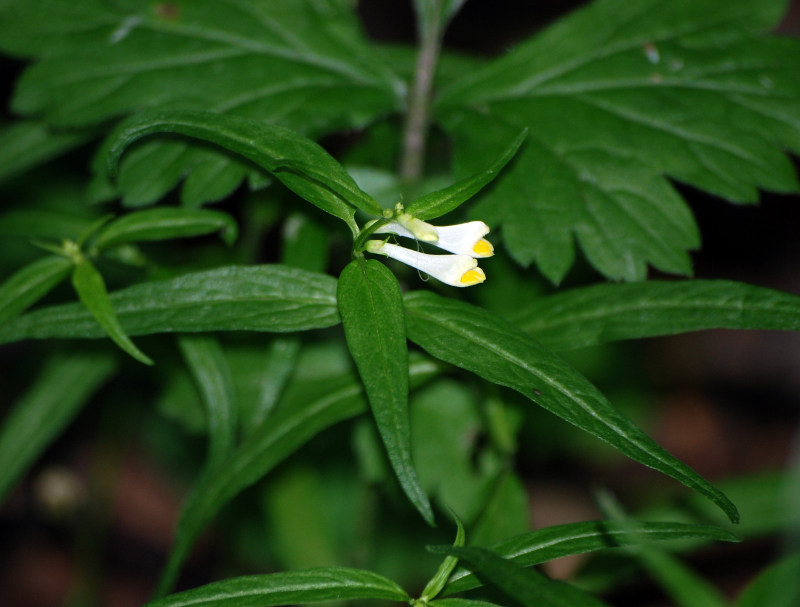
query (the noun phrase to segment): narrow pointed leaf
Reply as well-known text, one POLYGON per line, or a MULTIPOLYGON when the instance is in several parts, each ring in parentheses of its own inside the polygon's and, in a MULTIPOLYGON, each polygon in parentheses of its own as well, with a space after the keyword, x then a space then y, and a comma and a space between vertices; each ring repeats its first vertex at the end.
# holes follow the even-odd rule
POLYGON ((487 549, 472 547, 429 546, 428 550, 435 553, 452 555, 467 563, 471 570, 479 574, 508 595, 526 606, 581 607, 603 607, 605 603, 582 591, 565 583, 552 581, 536 570, 527 570, 487 549))
MULTIPOLYGON (((274 265, 244 267, 230 266, 207 271, 186 274, 170 280, 149 282, 126 288, 112 294, 110 299, 121 325, 128 335, 138 335, 169 332, 191 332, 225 330, 243 330, 277 332, 289 332, 328 327, 340 323, 335 296, 336 280, 330 276, 274 265)), ((89 311, 79 304, 63 304, 35 311, 0 325, 0 344, 28 338, 98 338, 106 335, 89 311)))
POLYGON ((713 328, 748 329, 800 330, 800 296, 737 282, 692 280, 671 282, 657 281, 629 284, 603 284, 566 291, 536 300, 512 317, 514 323, 550 348, 564 350, 612 341, 674 334, 713 328))
POLYGON ((228 214, 217 211, 168 207, 160 207, 131 213, 117 219, 107 225, 97 237, 95 245, 101 249, 125 243, 162 240, 195 236, 220 232, 225 243, 231 245, 235 242, 238 230, 236 223, 228 214))
POLYGON ((214 337, 207 335, 181 335, 178 340, 180 349, 198 388, 205 406, 209 446, 206 466, 219 470, 217 466, 233 449, 236 435, 237 423, 235 395, 231 372, 219 343, 214 337))
POLYGON ((72 284, 81 301, 106 334, 121 348, 137 360, 145 364, 152 365, 153 361, 137 348, 128 336, 120 323, 106 289, 105 282, 100 274, 89 261, 83 259, 75 265, 72 275, 72 284))
POLYGON ((42 164, 68 151, 81 145, 92 138, 92 133, 84 130, 68 131, 59 131, 51 129, 43 122, 31 121, 18 121, 0 128, 0 181, 42 164))
POLYGON ((10 410, 0 429, 0 461, 4 462, 0 469, 0 502, 4 498, 13 485, 49 444, 71 421, 99 387, 111 376, 115 366, 114 359, 108 355, 74 352, 67 356, 54 356, 48 360, 30 388, 10 410))
POLYGON ((405 602, 409 598, 406 592, 394 582, 382 576, 368 571, 341 567, 331 567, 262 575, 231 578, 165 597, 148 603, 146 607, 264 607, 303 604, 329 600, 379 599, 405 602))
MULTIPOLYGON (((668 522, 637 522, 635 533, 623 524, 613 521, 587 521, 548 527, 516 536, 493 545, 492 550, 504 558, 509 559, 521 566, 532 566, 566 556, 617 547, 634 545, 638 542, 655 542, 675 540, 697 539, 736 542, 738 538, 726 530, 714 526, 668 522)), ((483 585, 479 578, 464 568, 460 568, 452 575, 444 593, 450 595, 483 585)))
POLYGON ((70 275, 72 263, 69 259, 58 255, 52 255, 38 260, 27 265, 19 270, 0 285, 0 324, 15 317, 43 297, 58 284, 70 275))
POLYGON ((434 219, 453 210, 474 196, 482 189, 497 177, 504 167, 514 156, 526 138, 528 129, 523 129, 512 142, 489 167, 483 171, 441 190, 427 194, 415 200, 407 206, 406 211, 411 214, 424 220, 434 219))
POLYGON ((567 421, 607 442, 629 457, 672 477, 709 498, 721 508, 733 522, 739 519, 736 508, 728 498, 694 471, 667 452, 628 419, 621 415, 593 385, 565 362, 511 324, 475 306, 442 297, 429 292, 414 292, 405 296, 408 337, 436 357, 473 372, 491 382, 512 388, 567 421))
POLYGON ((361 190, 339 163, 315 142, 291 130, 253 119, 230 115, 193 111, 151 111, 136 115, 122 123, 106 142, 107 164, 110 173, 114 174, 121 156, 132 143, 146 136, 161 133, 174 133, 213 143, 244 157, 273 174, 292 190, 325 211, 351 224, 355 206, 375 215, 381 213, 381 206, 370 196, 361 190))
MULTIPOLYGON (((435 574, 424 588, 421 594, 421 599, 426 600, 432 599, 438 595, 445 586, 453 571, 457 565, 458 561, 457 557, 453 556, 446 556, 435 574)), ((453 546, 458 547, 464 546, 466 537, 464 526, 459 518, 455 516, 457 527, 457 533, 454 541, 453 546)))
POLYGON ((421 486, 411 457, 411 439, 408 406, 409 376, 402 293, 396 277, 379 261, 358 259, 346 266, 339 279, 337 297, 348 346, 362 379, 371 409, 390 461, 400 484, 409 499, 428 522, 433 524, 433 515, 428 498, 421 486))
POLYGON ((429 605, 440 607, 502 607, 502 606, 492 603, 484 601, 458 598, 447 598, 443 599, 438 599, 430 602, 429 605))
POLYGON ((247 409, 250 415, 242 415, 241 429, 244 433, 248 434, 258 428, 272 413, 285 386, 295 368, 301 344, 297 338, 276 338, 271 343, 260 368, 261 377, 259 390, 257 396, 247 409))

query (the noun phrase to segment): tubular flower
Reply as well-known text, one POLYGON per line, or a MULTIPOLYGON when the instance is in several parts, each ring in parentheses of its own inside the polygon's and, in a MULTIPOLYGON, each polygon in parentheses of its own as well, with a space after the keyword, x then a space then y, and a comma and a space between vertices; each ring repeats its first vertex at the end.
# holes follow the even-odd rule
POLYGON ((481 221, 474 221, 448 226, 434 226, 405 214, 401 214, 393 221, 379 228, 375 233, 392 233, 405 237, 413 238, 434 244, 438 247, 453 253, 478 258, 491 257, 494 253, 494 249, 490 242, 483 237, 491 230, 487 224, 481 221))
POLYGON ((385 255, 411 266, 437 279, 446 284, 457 287, 466 287, 481 283, 485 280, 485 273, 478 267, 476 259, 467 255, 431 255, 390 243, 377 240, 369 240, 364 247, 368 252, 385 255))

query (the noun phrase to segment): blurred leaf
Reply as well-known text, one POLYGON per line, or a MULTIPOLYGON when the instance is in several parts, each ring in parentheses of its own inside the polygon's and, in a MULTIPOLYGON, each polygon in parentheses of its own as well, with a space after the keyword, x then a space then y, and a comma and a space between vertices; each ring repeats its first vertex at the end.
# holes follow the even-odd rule
POLYGON ((237 414, 238 407, 235 401, 235 393, 231 372, 219 343, 214 337, 207 335, 181 335, 178 339, 178 344, 192 376, 198 388, 205 406, 207 430, 209 441, 207 467, 219 471, 218 464, 230 454, 235 444, 237 425, 237 414))
POLYGON ((409 499, 429 524, 433 524, 433 515, 428 498, 420 484, 411 453, 411 434, 408 408, 409 368, 404 320, 403 299, 399 284, 391 271, 378 261, 355 259, 342 271, 337 288, 337 298, 348 347, 359 372, 375 421, 398 481, 409 499))
POLYGON ((73 262, 62 256, 52 255, 40 259, 20 269, 0 285, 0 324, 17 316, 44 296, 58 284, 70 275, 73 262))
POLYGON ((63 131, 51 130, 45 123, 36 121, 21 121, 5 125, 0 130, 0 182, 8 178, 35 167, 52 159, 71 149, 78 147, 90 139, 92 134, 86 131, 63 131))
POLYGON ((406 602, 409 598, 403 589, 389 579, 368 571, 339 567, 328 567, 301 571, 285 572, 265 575, 231 578, 165 597, 148 603, 146 607, 186 607, 190 605, 201 607, 264 607, 297 604, 303 604, 336 599, 342 600, 355 599, 380 599, 406 602))
POLYGON ((441 36, 447 24, 463 5, 466 0, 414 0, 414 4, 419 30, 418 37, 423 38, 430 35, 441 36))
MULTIPOLYGON (((424 602, 432 599, 438 595, 445 586, 451 574, 457 565, 458 559, 453 556, 446 556, 436 573, 426 585, 420 596, 420 600, 424 602)), ((464 526, 459 518, 456 515, 455 519, 457 526, 457 533, 454 541, 453 546, 458 547, 464 546, 466 538, 464 526)))
POLYGON ((629 457, 672 477, 709 498, 723 510, 733 522, 739 520, 736 508, 728 498, 689 467, 672 456, 614 408, 594 386, 562 360, 509 323, 479 308, 427 292, 416 291, 405 296, 408 337, 437 358, 473 372, 490 382, 512 388, 563 419, 607 442, 629 457))
POLYGON ((695 280, 672 282, 656 281, 634 284, 603 284, 569 290, 535 300, 510 317, 518 326, 549 347, 559 351, 612 341, 666 335, 713 328, 750 329, 800 330, 800 297, 773 290, 736 282, 695 280))
POLYGON ((502 170, 514 156, 526 138, 527 130, 523 129, 512 142, 489 167, 478 173, 441 190, 426 194, 410 203, 406 208, 406 212, 424 220, 434 219, 455 209, 474 196, 497 177, 502 170))
POLYGON ((329 232, 324 226, 305 215, 300 213, 293 213, 284 221, 282 229, 283 245, 281 261, 286 265, 314 272, 324 272, 328 264, 329 250, 329 232))
POLYGON ((223 460, 217 469, 209 469, 200 477, 183 507, 176 531, 173 548, 159 584, 158 594, 163 595, 172 587, 181 566, 198 535, 225 504, 243 490, 258 481, 278 464, 321 431, 338 422, 363 412, 366 408, 360 384, 349 373, 309 382, 294 382, 285 395, 280 406, 269 418, 269 423, 263 424, 246 437, 230 456, 223 460))
POLYGON ((99 234, 95 243, 99 250, 124 243, 163 240, 203 235, 220 231, 223 241, 230 246, 236 241, 238 230, 236 223, 228 214, 217 211, 164 207, 130 213, 112 221, 99 234))
MULTIPOLYGON (((726 530, 714 526, 666 522, 637 522, 635 532, 624 524, 616 521, 587 521, 552 526, 515 536, 492 545, 492 550, 501 556, 509 559, 521 566, 532 566, 566 556, 617 547, 634 545, 638 542, 658 542, 691 539, 698 539, 736 542, 738 538, 726 530)), ((462 568, 453 574, 444 594, 452 594, 480 586, 481 582, 475 575, 462 568)))
POLYGON ((686 251, 700 246, 697 230, 690 211, 664 177, 672 178, 736 202, 757 201, 757 188, 785 192, 798 189, 794 168, 781 149, 800 152, 800 81, 793 76, 800 70, 800 41, 763 34, 774 27, 786 8, 786 0, 732 0, 722 8, 718 0, 664 3, 657 0, 598 0, 575 12, 491 63, 441 90, 434 112, 454 138, 460 175, 471 174, 506 144, 502 141, 523 126, 530 128, 526 147, 487 198, 474 208, 474 215, 493 226, 502 224, 505 243, 516 260, 524 266, 534 262, 551 281, 558 284, 574 262, 575 239, 591 264, 611 279, 642 280, 649 264, 669 273, 691 274, 691 263, 686 251))
POLYGON ((735 605, 739 607, 795 607, 800 601, 800 578, 797 573, 800 569, 800 554, 797 553, 774 562, 744 589, 735 605))
POLYGON ((602 607, 605 603, 568 584, 550 580, 536 570, 526 570, 512 561, 503 558, 490 550, 474 547, 455 547, 429 546, 428 549, 433 552, 453 555, 468 563, 469 568, 513 598, 525 605, 568 607, 602 607))
POLYGON ((438 599, 430 602, 430 606, 445 607, 502 607, 494 603, 484 601, 458 598, 447 598, 445 599, 438 599))
POLYGON ((105 144, 107 168, 114 175, 124 150, 140 138, 159 133, 174 133, 213 143, 248 159, 270 172, 290 189, 316 206, 352 225, 355 210, 352 205, 374 214, 380 214, 382 209, 372 197, 360 189, 339 163, 318 144, 289 129, 244 117, 196 111, 152 111, 138 114, 123 122, 109 137, 105 144))
MULTIPOLYGON (((109 299, 125 332, 131 336, 167 332, 193 332, 227 330, 241 330, 279 332, 299 331, 332 326, 340 322, 335 297, 336 280, 332 277, 274 265, 244 267, 230 266, 207 271, 190 273, 169 280, 148 282, 123 289, 112 294, 109 299)), ((31 312, 0 326, 0 344, 28 338, 97 338, 105 335, 91 314, 80 304, 62 304, 31 312)))
POLYGON ((491 545, 505 538, 526 532, 530 529, 530 509, 527 493, 523 482, 517 473, 507 469, 497 478, 489 493, 488 499, 483 505, 483 509, 471 532, 471 545, 491 545))
POLYGON ((109 379, 116 367, 114 359, 106 354, 72 352, 67 356, 56 355, 49 358, 29 389, 13 406, 4 420, 0 430, 0 460, 4 463, 0 469, 0 502, 4 499, 14 484, 49 444, 71 421, 101 385, 109 379))
POLYGON ((91 315, 109 337, 122 349, 138 361, 148 365, 154 364, 152 360, 142 352, 138 348, 130 339, 121 324, 110 299, 102 276, 88 260, 82 258, 74 267, 72 274, 72 284, 79 298, 91 315))
MULTIPOLYGON (((97 0, 77 4, 55 0, 8 1, 0 14, 4 26, 0 35, 0 47, 13 54, 39 60, 23 74, 13 101, 14 110, 23 114, 44 114, 50 123, 72 125, 98 124, 135 110, 167 107, 198 108, 235 113, 301 130, 313 136, 341 129, 356 128, 401 106, 404 87, 363 40, 354 13, 342 2, 334 0, 236 0, 222 3, 211 0, 177 3, 137 0, 111 4, 97 0)), ((248 169, 228 155, 179 142, 162 142, 148 147, 131 170, 146 179, 152 176, 159 186, 143 195, 137 179, 121 180, 128 203, 151 203, 159 199, 185 175, 191 172, 182 197, 191 207, 229 194, 248 169), (158 176, 171 163, 169 180, 158 176)))

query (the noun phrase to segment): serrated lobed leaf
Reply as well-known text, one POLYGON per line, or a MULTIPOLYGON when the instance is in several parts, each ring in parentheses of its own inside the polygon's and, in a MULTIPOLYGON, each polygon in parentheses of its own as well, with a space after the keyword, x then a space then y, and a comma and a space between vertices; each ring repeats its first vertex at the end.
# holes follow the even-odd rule
POLYGON ((714 328, 800 331, 800 297, 774 290, 730 281, 651 281, 633 284, 603 284, 569 290, 535 300, 512 316, 511 321, 547 346, 556 350, 567 350, 611 341, 659 336, 714 328))
POLYGON ((400 586, 387 578, 365 570, 341 567, 323 568, 232 578, 169 596, 147 603, 147 607, 263 607, 311 603, 328 600, 379 599, 405 602, 409 597, 400 586))
POLYGON ((672 456, 628 419, 621 415, 593 385, 564 361, 511 324, 478 307, 425 292, 417 291, 405 295, 406 321, 409 338, 435 357, 473 372, 490 382, 509 387, 565 420, 608 443, 627 456, 672 477, 709 498, 726 513, 733 522, 738 521, 738 512, 730 500, 693 470, 672 456))
POLYGON ((691 266, 686 251, 699 245, 696 226, 686 206, 664 179, 665 175, 735 201, 755 202, 758 188, 784 192, 798 189, 793 167, 781 149, 800 151, 800 83, 794 76, 800 69, 800 47, 797 41, 763 36, 763 30, 773 25, 786 4, 782 1, 721 3, 717 0, 663 2, 654 1, 599 0, 576 12, 504 56, 443 90, 436 113, 460 144, 456 149, 461 174, 475 171, 501 144, 494 132, 528 126, 530 135, 525 151, 474 213, 483 213, 504 226, 504 238, 512 255, 525 266, 534 261, 551 281, 560 282, 574 260, 574 239, 592 264, 610 278, 630 280, 644 279, 648 264, 671 273, 690 274, 691 266))
MULTIPOLYGON (((497 554, 522 566, 532 566, 565 556, 636 544, 640 542, 656 542, 687 539, 701 539, 723 541, 739 541, 736 537, 724 529, 707 525, 665 522, 637 522, 635 532, 623 524, 612 521, 586 521, 548 527, 516 536, 495 544, 491 547, 497 554)), ((452 594, 480 586, 481 580, 466 569, 460 568, 451 577, 444 594, 452 594)))
MULTIPOLYGON (((337 0, 231 0, 224 2, 205 0, 176 4, 134 0, 125 3, 89 2, 73 3, 56 0, 10 1, 0 16, 5 25, 0 33, 0 46, 12 53, 39 60, 22 75, 13 103, 15 110, 26 115, 44 114, 48 122, 63 125, 91 125, 144 108, 167 107, 197 108, 241 115, 279 124, 314 135, 360 126, 401 106, 404 87, 364 42, 350 8, 337 0)), ((227 187, 214 191, 185 186, 184 201, 192 207, 230 192, 244 175, 238 162, 223 153, 164 142, 149 149, 153 159, 139 157, 151 174, 159 172, 161 149, 175 156, 174 174, 144 196, 135 183, 125 180, 121 184, 127 197, 139 204, 155 202, 191 171, 206 176, 218 171, 226 173, 227 187)))
MULTIPOLYGON (((170 280, 146 282, 111 293, 110 300, 123 328, 128 335, 138 335, 167 332, 194 332, 224 330, 241 330, 279 332, 299 331, 334 326, 340 322, 335 296, 336 280, 330 276, 279 266, 264 265, 247 267, 229 266, 207 271, 189 273, 170 280)), ((31 338, 99 338, 105 335, 90 313, 81 304, 62 304, 31 312, 0 326, 0 344, 31 338)))

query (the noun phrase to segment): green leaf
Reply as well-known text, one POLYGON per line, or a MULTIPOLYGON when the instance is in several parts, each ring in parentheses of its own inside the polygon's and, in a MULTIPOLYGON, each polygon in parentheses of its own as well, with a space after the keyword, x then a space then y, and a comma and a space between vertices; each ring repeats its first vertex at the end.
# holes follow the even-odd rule
POLYGON ((768 605, 772 607, 795 607, 800 601, 800 579, 797 574, 800 569, 800 552, 785 557, 773 563, 764 571, 743 591, 735 605, 739 607, 760 607, 768 605))
POLYGON ((435 553, 449 554, 467 562, 471 569, 492 583, 508 595, 524 605, 536 605, 560 607, 602 607, 605 603, 566 583, 551 581, 536 570, 527 570, 487 549, 475 547, 428 546, 428 550, 435 553))
POLYGON ((328 264, 330 239, 328 230, 320 223, 301 213, 292 213, 284 222, 282 230, 283 244, 281 259, 283 264, 314 272, 324 272, 328 264))
POLYGON ((369 571, 340 567, 327 567, 307 570, 231 578, 149 602, 147 607, 259 607, 312 603, 327 600, 380 599, 405 602, 409 599, 407 593, 393 581, 369 571))
POLYGON ((51 130, 46 124, 36 121, 21 121, 0 127, 0 182, 24 171, 31 169, 83 144, 91 138, 91 133, 84 131, 63 131, 51 130))
POLYGON ((692 214, 664 177, 672 178, 736 202, 755 202, 759 188, 783 192, 797 190, 795 171, 782 149, 800 152, 800 81, 793 76, 800 70, 800 41, 763 34, 775 26, 786 7, 785 0, 727 2, 721 13, 718 0, 663 3, 658 0, 598 0, 575 12, 498 59, 441 90, 434 112, 456 140, 457 172, 469 175, 502 147, 502 140, 523 126, 530 128, 527 145, 513 166, 473 213, 491 225, 502 224, 505 243, 516 260, 526 266, 534 261, 548 278, 557 284, 573 264, 576 240, 589 262, 610 279, 643 280, 648 264, 670 273, 691 274, 687 251, 700 245, 692 214))
POLYGON ((375 421, 398 481, 409 499, 426 521, 433 525, 433 513, 427 496, 421 486, 411 457, 411 438, 408 408, 409 372, 402 294, 397 280, 388 268, 378 261, 358 259, 353 261, 342 271, 337 288, 337 299, 349 349, 361 377, 375 421))
POLYGON ((238 230, 236 223, 228 214, 217 211, 166 207, 130 213, 111 222, 98 234, 95 245, 101 249, 125 243, 162 240, 203 235, 219 231, 225 243, 230 246, 236 241, 238 230))
POLYGON ((502 170, 515 155, 527 136, 527 129, 523 129, 510 144, 491 165, 480 172, 443 189, 425 195, 415 200, 407 206, 406 212, 424 220, 434 219, 453 210, 474 196, 482 189, 497 177, 502 170))
POLYGON ((19 270, 0 285, 0 324, 15 317, 44 296, 69 275, 72 267, 72 261, 62 256, 52 255, 38 260, 27 265, 19 270))
MULTIPOLYGON (((230 266, 202 272, 189 273, 169 280, 148 282, 123 289, 110 295, 110 300, 122 327, 129 336, 168 332, 192 332, 234 330, 289 332, 334 326, 340 322, 335 296, 336 280, 328 276, 280 266, 263 265, 246 267, 230 266)), ((90 313, 80 304, 63 304, 31 312, 0 326, 0 344, 28 338, 98 338, 106 335, 90 313)))
POLYGON ((217 469, 206 469, 189 495, 179 518, 174 545, 160 582, 157 594, 163 595, 172 587, 182 564, 194 542, 205 527, 228 501, 263 477, 278 464, 321 431, 338 422, 363 412, 367 409, 360 385, 351 374, 338 374, 325 378, 319 378, 315 381, 300 381, 292 383, 277 410, 270 417, 268 423, 263 424, 246 437, 230 456, 223 460, 217 469), (225 474, 219 474, 219 470, 225 470, 225 474))
MULTIPOLYGON (((451 556, 446 556, 440 566, 436 573, 426 585, 420 596, 420 600, 424 603, 436 597, 442 590, 445 586, 451 574, 457 565, 458 561, 457 557, 451 556)), ((455 519, 457 526, 457 533, 454 541, 453 546, 458 547, 464 546, 466 537, 464 526, 459 518, 455 515, 455 519)))
POLYGON ((769 289, 736 282, 691 280, 671 282, 655 281, 633 284, 601 284, 562 292, 535 300, 510 318, 515 324, 549 347, 558 350, 567 350, 612 341, 674 334, 713 328, 748 329, 800 330, 800 297, 769 289))
POLYGON ((50 443, 70 422, 96 391, 114 373, 115 360, 106 354, 73 352, 68 356, 57 355, 48 359, 33 384, 18 402, 14 404, 5 418, 0 433, 0 460, 4 463, 0 469, 0 501, 2 501, 18 479, 50 443))
POLYGON ((181 335, 178 340, 178 344, 201 395, 206 409, 207 430, 209 437, 209 448, 206 466, 219 472, 218 464, 232 452, 235 443, 237 424, 235 393, 230 369, 219 342, 210 335, 181 335))
MULTIPOLYGON (((104 124, 111 118, 146 108, 191 107, 234 113, 300 130, 312 136, 360 127, 377 117, 402 108, 405 85, 383 65, 378 54, 372 51, 360 31, 355 14, 345 2, 312 0, 231 1, 201 0, 178 4, 139 1, 111 4, 94 0, 77 4, 54 0, 9 2, 0 15, 0 45, 10 53, 38 60, 19 81, 12 107, 23 115, 44 115, 50 123, 73 125, 104 124), (49 24, 45 33, 40 24, 49 24)), ((182 196, 191 207, 228 194, 249 170, 229 155, 179 142, 166 141, 150 147, 139 159, 138 174, 148 178, 161 172, 165 155, 172 157, 174 180, 149 191, 147 202, 158 200, 185 175, 191 172, 182 196), (228 187, 203 189, 204 182, 228 187)), ((135 195, 139 184, 134 180, 122 179, 126 197, 135 195)))
POLYGON ((448 299, 429 292, 413 292, 405 296, 408 337, 435 357, 473 372, 490 382, 512 388, 563 419, 607 442, 629 457, 672 477, 709 498, 721 508, 733 522, 739 519, 736 508, 727 497, 690 468, 673 457, 615 409, 595 387, 565 362, 509 323, 469 304, 448 299))
MULTIPOLYGON (((525 567, 547 562, 561 557, 617 547, 634 545, 638 542, 657 542, 675 540, 696 539, 737 542, 738 538, 726 530, 715 526, 667 522, 637 522, 634 532, 625 524, 615 521, 587 521, 548 527, 516 536, 492 545, 492 551, 525 567)), ((464 568, 455 572, 445 590, 445 595, 460 592, 480 586, 482 581, 464 568)))
POLYGON ((447 598, 445 599, 438 599, 430 602, 430 606, 445 607, 502 607, 494 603, 484 601, 458 598, 447 598))
POLYGON ((414 6, 417 16, 417 20, 419 28, 419 37, 424 38, 431 35, 441 37, 444 30, 447 24, 460 9, 467 0, 414 0, 414 6))
POLYGON ((352 225, 355 210, 352 205, 374 214, 380 214, 382 209, 372 197, 362 191, 337 161, 318 144, 289 129, 246 117, 195 111, 151 111, 138 114, 123 122, 106 142, 108 171, 113 174, 125 149, 140 138, 159 133, 174 133, 213 143, 244 157, 273 174, 290 189, 313 204, 352 225))
POLYGON ((152 365, 153 361, 137 348, 127 335, 119 320, 109 296, 103 279, 100 274, 88 260, 82 258, 74 267, 72 274, 72 284, 79 298, 84 305, 103 330, 118 346, 137 360, 145 364, 152 365))

